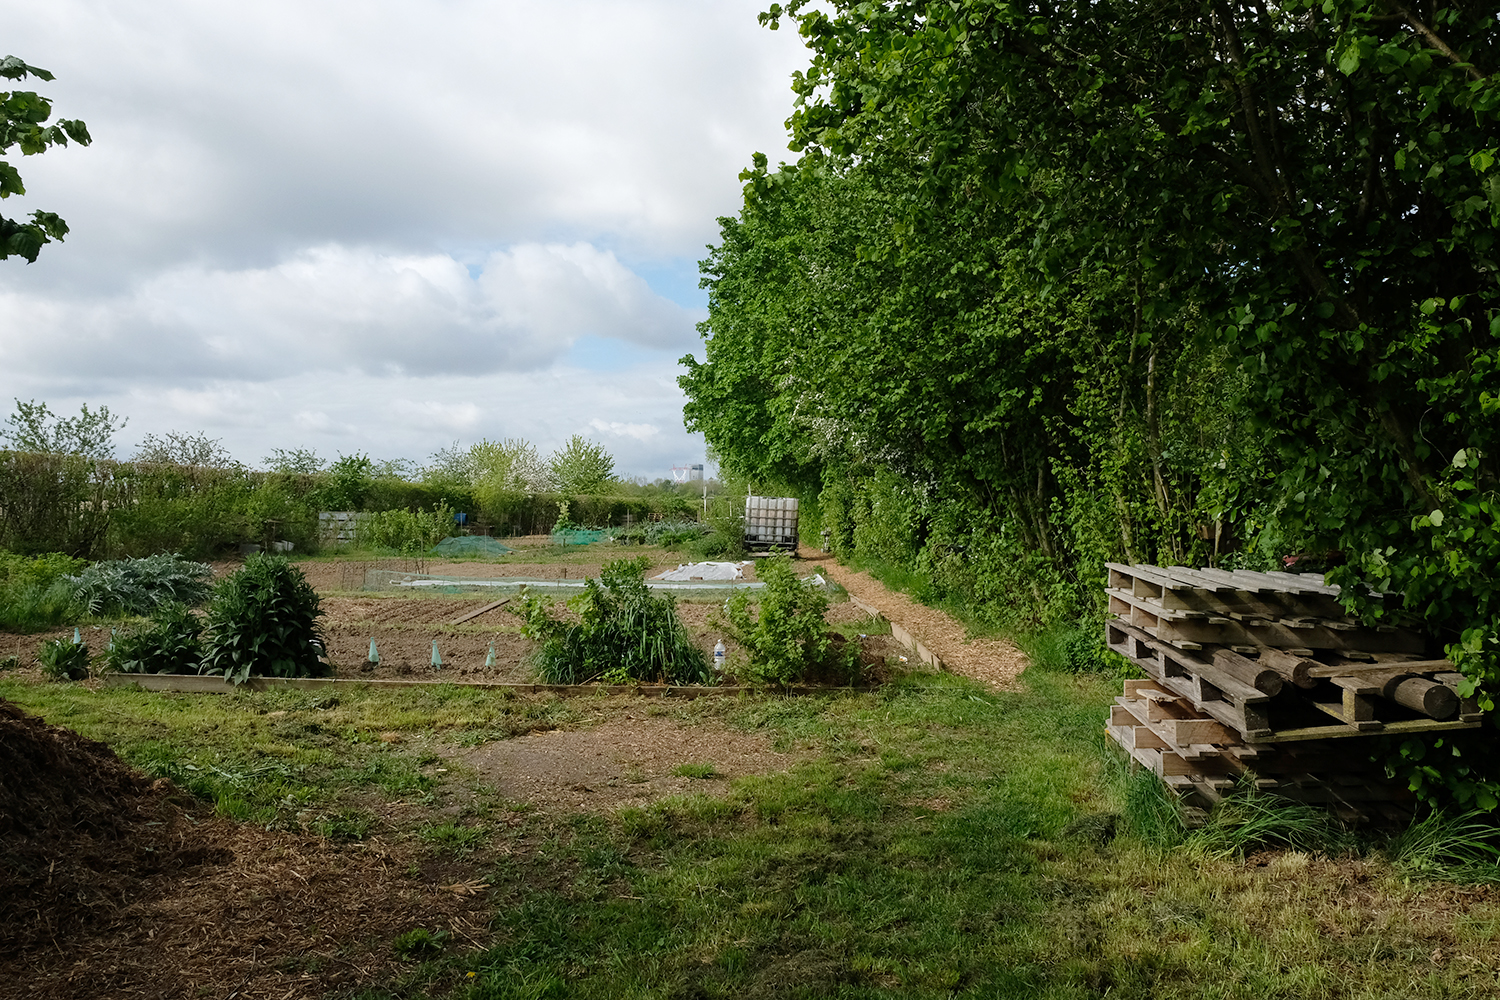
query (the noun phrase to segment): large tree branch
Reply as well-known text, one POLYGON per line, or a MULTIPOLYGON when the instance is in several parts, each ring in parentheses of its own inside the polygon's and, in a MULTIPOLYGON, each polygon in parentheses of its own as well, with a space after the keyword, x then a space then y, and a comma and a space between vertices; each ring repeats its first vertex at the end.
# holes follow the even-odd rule
POLYGON ((1454 64, 1464 69, 1471 79, 1484 82, 1488 77, 1472 64, 1459 55, 1440 37, 1397 0, 1383 0, 1386 7, 1411 28, 1422 40, 1425 44, 1442 54, 1454 64))

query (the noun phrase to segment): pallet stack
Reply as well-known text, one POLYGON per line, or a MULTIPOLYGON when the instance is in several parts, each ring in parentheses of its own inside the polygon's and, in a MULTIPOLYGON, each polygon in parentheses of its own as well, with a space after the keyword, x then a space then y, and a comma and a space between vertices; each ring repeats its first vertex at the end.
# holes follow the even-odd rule
POLYGON ((1216 802, 1246 786, 1300 801, 1326 804, 1348 821, 1404 820, 1409 793, 1388 781, 1372 758, 1369 736, 1479 727, 1482 715, 1473 700, 1461 698, 1456 689, 1461 677, 1448 660, 1431 658, 1425 636, 1392 626, 1363 626, 1345 615, 1337 587, 1324 585, 1321 575, 1109 564, 1107 644, 1139 666, 1148 679, 1127 681, 1110 714, 1108 733, 1140 765, 1150 768, 1178 795, 1188 822, 1200 822, 1216 802))

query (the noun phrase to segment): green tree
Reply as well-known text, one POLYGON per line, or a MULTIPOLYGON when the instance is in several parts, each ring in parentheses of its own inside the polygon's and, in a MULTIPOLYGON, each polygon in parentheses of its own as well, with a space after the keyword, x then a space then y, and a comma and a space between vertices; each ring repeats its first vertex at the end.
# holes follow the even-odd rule
MULTIPOLYGON (((45 125, 53 110, 48 100, 31 91, 0 92, 0 155, 17 146, 23 155, 38 155, 54 145, 66 146, 69 140, 86 146, 92 141, 82 120, 59 119, 54 125, 45 125)), ((54 240, 61 241, 69 230, 63 219, 54 213, 36 210, 28 222, 0 217, 0 259, 15 255, 34 263, 43 244, 54 240)), ((11 80, 23 80, 29 75, 46 82, 55 79, 50 72, 27 64, 13 56, 6 56, 0 63, 0 77, 11 80)), ((0 199, 26 194, 20 173, 8 162, 0 159, 0 199)))
POLYGON ((557 492, 567 495, 589 495, 601 493, 613 480, 614 459, 602 445, 589 441, 578 435, 573 435, 565 445, 553 453, 548 462, 553 487, 557 492))
POLYGON ((275 448, 271 454, 262 460, 268 471, 290 474, 312 474, 323 470, 326 462, 317 455, 315 449, 287 449, 275 448))
POLYGON ((113 437, 128 423, 128 418, 116 419, 106 405, 93 410, 83 403, 78 417, 63 417, 53 414, 47 404, 16 399, 16 411, 6 418, 5 426, 0 427, 0 439, 8 440, 12 448, 18 451, 42 454, 75 455, 97 459, 111 459, 114 450, 113 437))
POLYGON ((203 432, 193 434, 170 431, 162 435, 147 434, 139 445, 133 462, 171 464, 196 467, 215 468, 227 468, 237 464, 219 439, 210 438, 203 432))

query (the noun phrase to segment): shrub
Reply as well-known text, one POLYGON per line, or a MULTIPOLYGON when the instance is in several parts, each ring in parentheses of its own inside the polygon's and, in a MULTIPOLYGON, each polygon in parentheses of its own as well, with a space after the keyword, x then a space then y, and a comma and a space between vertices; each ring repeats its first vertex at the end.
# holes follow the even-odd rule
POLYGON ((78 599, 91 615, 150 615, 168 604, 176 603, 197 605, 209 596, 212 571, 210 565, 185 559, 176 554, 161 554, 140 558, 98 562, 71 579, 78 599))
POLYGON ((439 542, 456 533, 454 513, 446 503, 440 503, 431 511, 390 510, 364 513, 358 519, 356 529, 356 544, 362 547, 388 549, 411 554, 426 552, 439 542))
POLYGON ((322 613, 319 597, 299 569, 282 558, 263 554, 252 555, 241 569, 220 583, 209 606, 205 624, 208 634, 200 673, 224 676, 239 685, 252 674, 281 677, 327 676, 332 671, 321 658, 325 645, 320 619, 322 613))
POLYGON ((86 679, 89 675, 89 651, 87 645, 81 642, 77 643, 67 639, 57 639, 43 643, 39 650, 38 655, 44 675, 54 680, 64 681, 77 681, 86 679))
POLYGON ((151 627, 114 638, 106 654, 109 669, 124 673, 198 673, 204 650, 201 637, 203 620, 183 603, 172 603, 158 610, 151 627))
POLYGON ((715 620, 714 624, 724 627, 749 654, 749 678, 765 683, 786 684, 801 681, 852 683, 859 675, 858 648, 829 633, 823 620, 829 600, 822 590, 798 580, 789 557, 783 555, 759 561, 756 575, 766 586, 759 591, 758 614, 751 614, 749 591, 738 590, 726 604, 727 621, 715 620))
POLYGON ((654 596, 643 577, 650 563, 643 558, 604 563, 599 580, 586 579, 584 592, 567 603, 579 615, 576 623, 552 616, 552 601, 528 595, 523 601, 524 635, 542 643, 534 658, 538 674, 547 683, 577 684, 600 680, 609 683, 662 680, 674 684, 702 684, 710 681, 711 673, 706 655, 694 646, 676 613, 674 600, 670 595, 654 596))

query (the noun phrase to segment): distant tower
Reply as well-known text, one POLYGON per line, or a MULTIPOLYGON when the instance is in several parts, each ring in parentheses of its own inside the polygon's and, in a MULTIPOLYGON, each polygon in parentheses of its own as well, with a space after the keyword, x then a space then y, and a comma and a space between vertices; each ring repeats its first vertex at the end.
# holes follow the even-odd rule
POLYGON ((672 476, 674 484, 683 484, 690 481, 692 466, 678 466, 674 465, 672 468, 672 476))
POLYGON ((704 481, 704 464, 693 464, 688 467, 688 481, 704 481))

